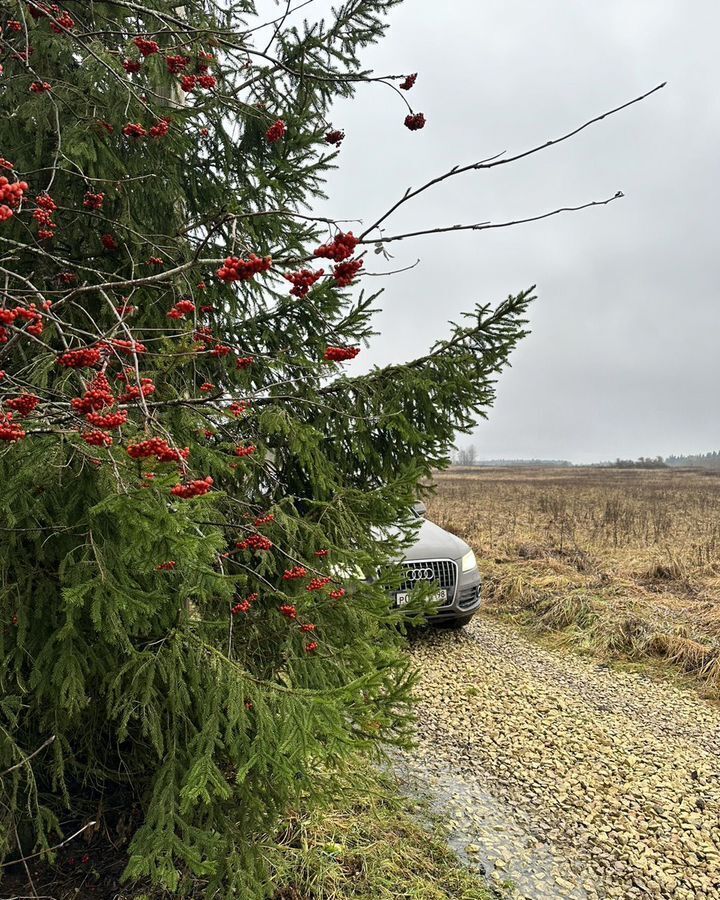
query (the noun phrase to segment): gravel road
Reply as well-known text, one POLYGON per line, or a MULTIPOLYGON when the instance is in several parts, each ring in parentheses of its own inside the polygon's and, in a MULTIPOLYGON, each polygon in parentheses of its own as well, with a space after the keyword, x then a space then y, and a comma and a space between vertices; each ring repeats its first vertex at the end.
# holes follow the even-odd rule
POLYGON ((451 820, 454 845, 486 871, 512 897, 572 900, 604 898, 672 898, 676 900, 720 900, 720 708, 693 694, 642 675, 610 669, 574 655, 542 649, 505 624, 480 615, 463 632, 429 631, 415 637, 411 652, 420 670, 419 747, 398 759, 398 771, 410 790, 430 788, 438 805, 451 820))

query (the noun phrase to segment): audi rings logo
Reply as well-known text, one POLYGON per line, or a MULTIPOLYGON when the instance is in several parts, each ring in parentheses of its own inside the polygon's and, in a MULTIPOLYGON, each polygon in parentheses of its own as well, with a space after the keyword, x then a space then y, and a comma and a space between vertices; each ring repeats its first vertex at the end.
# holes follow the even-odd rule
POLYGON ((434 580, 435 576, 434 568, 427 566, 429 567, 415 568, 411 568, 407 574, 407 576, 410 581, 427 580, 434 580))

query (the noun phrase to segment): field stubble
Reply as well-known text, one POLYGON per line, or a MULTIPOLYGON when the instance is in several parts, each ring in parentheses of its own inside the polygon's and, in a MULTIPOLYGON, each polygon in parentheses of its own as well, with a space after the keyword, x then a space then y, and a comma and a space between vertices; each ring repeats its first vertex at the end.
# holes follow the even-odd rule
POLYGON ((504 615, 554 637, 557 641, 604 658, 668 665, 696 679, 706 697, 720 698, 720 474, 684 470, 545 469, 458 469, 436 476, 437 493, 428 503, 429 518, 464 538, 475 549, 485 580, 486 613, 504 615))

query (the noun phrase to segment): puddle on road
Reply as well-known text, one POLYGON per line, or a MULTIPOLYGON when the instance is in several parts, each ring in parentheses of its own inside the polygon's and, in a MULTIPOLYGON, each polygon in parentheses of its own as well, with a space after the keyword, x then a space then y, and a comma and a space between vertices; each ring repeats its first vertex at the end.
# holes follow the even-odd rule
POLYGON ((548 845, 538 840, 526 826, 524 814, 481 788, 477 782, 457 774, 438 770, 432 765, 403 754, 393 760, 393 769, 402 787, 409 795, 428 800, 432 811, 443 818, 449 829, 449 844, 467 864, 485 874, 489 882, 504 897, 521 900, 587 900, 598 896, 596 888, 589 876, 580 874, 574 867, 575 863, 558 848, 549 849, 548 845))

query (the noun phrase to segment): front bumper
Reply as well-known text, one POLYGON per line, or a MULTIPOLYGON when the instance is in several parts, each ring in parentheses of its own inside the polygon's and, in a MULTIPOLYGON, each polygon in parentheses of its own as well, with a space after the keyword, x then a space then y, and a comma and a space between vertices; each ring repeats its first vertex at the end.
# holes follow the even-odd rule
MULTIPOLYGON (((465 572, 461 571, 461 560, 443 559, 409 560, 404 563, 407 571, 420 568, 424 573, 434 569, 435 574, 434 583, 439 587, 446 589, 448 599, 431 615, 427 617, 428 622, 435 623, 471 615, 481 606, 481 594, 482 578, 477 567, 465 572)), ((409 577, 400 590, 404 593, 418 582, 409 577)), ((394 600, 396 595, 391 594, 394 600)))
POLYGON ((453 598, 437 610, 435 614, 428 617, 428 622, 435 623, 468 615, 477 611, 481 604, 482 579, 479 570, 476 568, 467 572, 459 572, 453 598))

